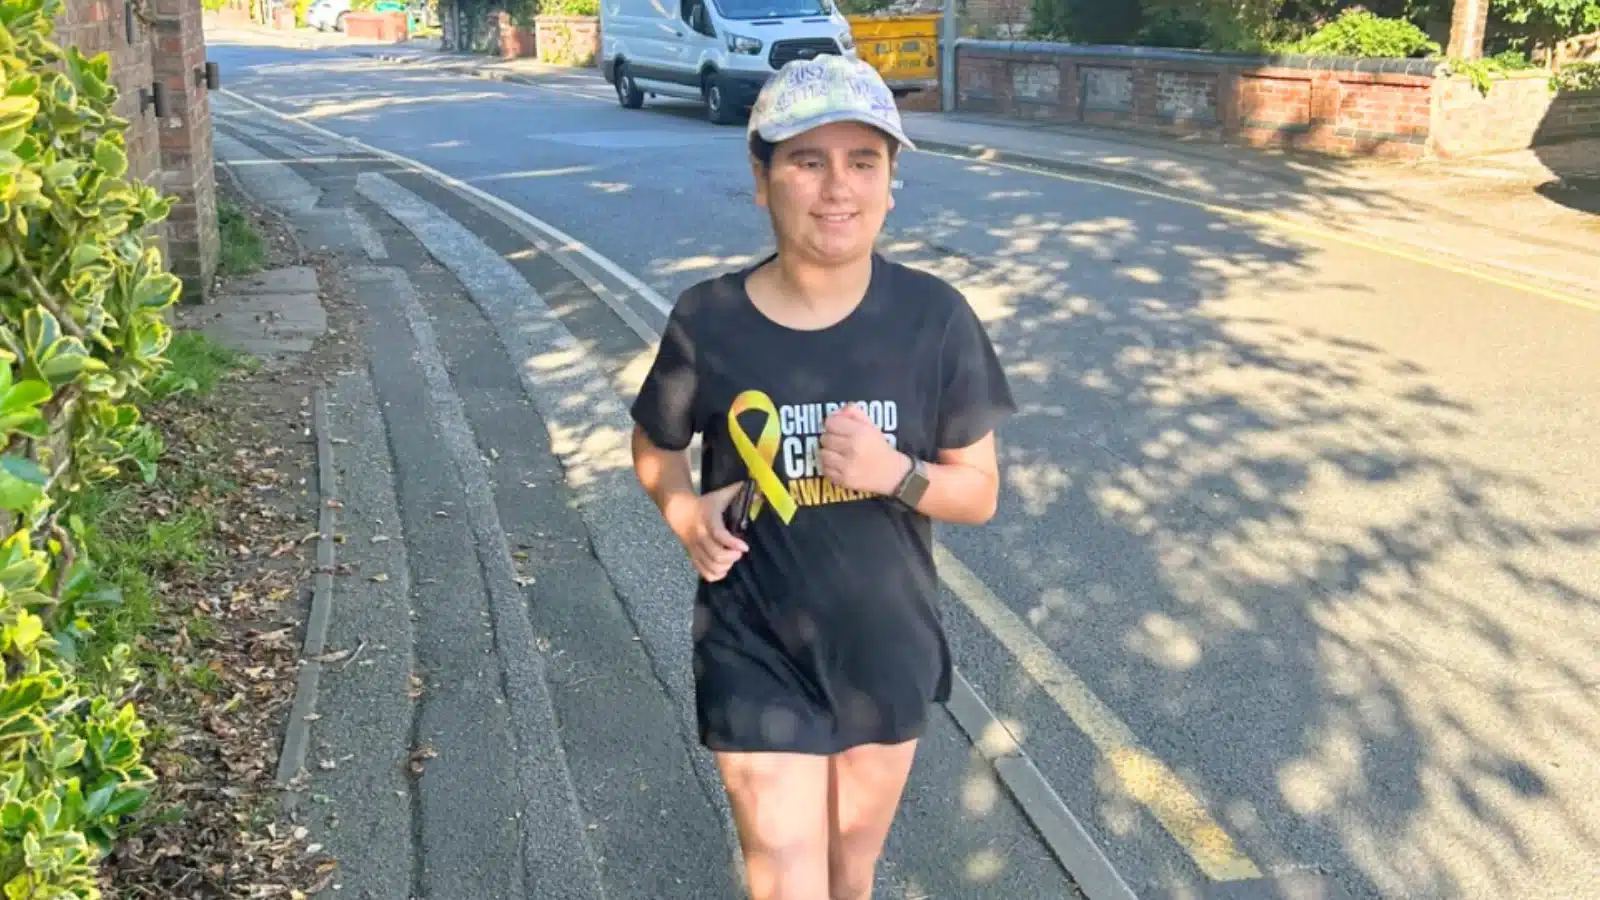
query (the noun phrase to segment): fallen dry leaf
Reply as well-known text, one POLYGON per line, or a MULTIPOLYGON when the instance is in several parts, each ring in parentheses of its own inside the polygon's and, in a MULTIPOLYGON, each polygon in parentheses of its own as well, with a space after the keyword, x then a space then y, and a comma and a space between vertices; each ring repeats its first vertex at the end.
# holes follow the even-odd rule
MULTIPOLYGON (((301 546, 319 538, 317 492, 296 487, 315 482, 316 460, 313 442, 278 443, 287 431, 300 429, 313 384, 338 366, 336 350, 321 349, 275 372, 235 370, 208 396, 189 395, 145 408, 145 419, 164 437, 163 475, 155 484, 135 486, 128 518, 156 521, 195 507, 206 508, 216 528, 206 535, 207 565, 178 562, 150 573, 155 590, 154 622, 135 643, 176 672, 206 672, 206 678, 162 677, 158 668, 149 669, 136 705, 152 731, 145 743, 145 760, 159 776, 148 809, 153 817, 127 832, 101 866, 98 886, 107 900, 233 900, 237 898, 308 898, 332 886, 337 863, 308 842, 308 832, 281 827, 261 811, 276 809, 281 790, 275 783, 278 747, 293 698, 300 661, 296 601, 309 587, 312 563, 301 546)), ((276 219, 264 219, 220 181, 217 190, 234 198, 268 239, 273 266, 298 262, 276 219)), ((305 790, 311 775, 302 769, 286 787, 305 790)))
POLYGON ((408 760, 408 766, 413 775, 423 775, 426 761, 437 757, 437 752, 427 745, 421 745, 412 751, 408 760))

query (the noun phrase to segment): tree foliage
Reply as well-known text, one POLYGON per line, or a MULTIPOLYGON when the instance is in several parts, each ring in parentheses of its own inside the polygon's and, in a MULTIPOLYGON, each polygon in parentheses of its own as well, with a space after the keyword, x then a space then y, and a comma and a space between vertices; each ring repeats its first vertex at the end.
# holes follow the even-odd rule
MULTIPOLYGON (((1304 52, 1407 56, 1429 51, 1432 41, 1423 29, 1449 21, 1456 0, 1033 0, 1030 31, 1034 36, 1083 43, 1125 44, 1249 51, 1281 51, 1299 46, 1304 52)), ((1540 45, 1568 36, 1600 30, 1600 0, 1493 0, 1491 30, 1499 34, 1493 50, 1521 47, 1529 39, 1540 45)))
POLYGON ((1548 36, 1566 36, 1600 30, 1600 0, 1494 0, 1493 9, 1505 22, 1525 26, 1548 36))

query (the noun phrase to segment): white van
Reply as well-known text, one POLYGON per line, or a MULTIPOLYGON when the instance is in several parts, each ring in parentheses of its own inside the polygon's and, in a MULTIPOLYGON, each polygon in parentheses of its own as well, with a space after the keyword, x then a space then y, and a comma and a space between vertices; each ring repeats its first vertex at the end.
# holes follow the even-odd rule
POLYGON ((831 53, 857 57, 848 23, 831 0, 601 0, 602 66, 607 81, 614 85, 620 103, 631 110, 641 107, 646 94, 704 102, 709 120, 719 124, 735 123, 750 107, 767 79, 789 61, 831 53))

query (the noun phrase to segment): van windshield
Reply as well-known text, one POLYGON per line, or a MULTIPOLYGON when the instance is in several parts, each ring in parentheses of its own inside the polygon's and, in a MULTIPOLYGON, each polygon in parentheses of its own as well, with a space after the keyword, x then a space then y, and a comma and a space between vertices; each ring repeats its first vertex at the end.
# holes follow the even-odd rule
POLYGON ((834 9, 831 0, 713 0, 724 18, 736 20, 744 20, 828 15, 834 9))

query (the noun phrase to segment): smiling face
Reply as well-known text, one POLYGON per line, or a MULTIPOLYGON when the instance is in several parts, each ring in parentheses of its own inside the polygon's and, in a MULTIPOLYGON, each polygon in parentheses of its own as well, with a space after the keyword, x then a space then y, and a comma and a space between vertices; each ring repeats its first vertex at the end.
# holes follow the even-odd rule
POLYGON ((799 254, 815 264, 832 265, 857 260, 870 254, 893 201, 890 188, 894 166, 890 139, 883 132, 861 123, 843 122, 822 126, 775 145, 770 162, 755 161, 756 203, 769 211, 781 251, 799 254))

